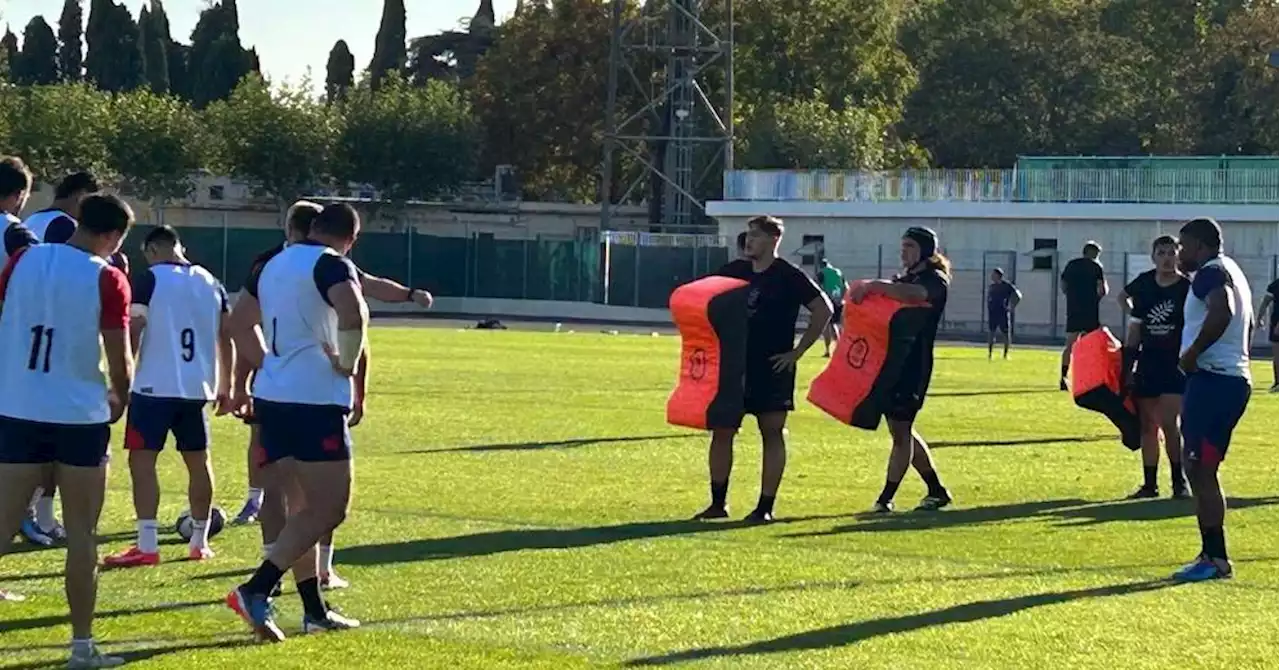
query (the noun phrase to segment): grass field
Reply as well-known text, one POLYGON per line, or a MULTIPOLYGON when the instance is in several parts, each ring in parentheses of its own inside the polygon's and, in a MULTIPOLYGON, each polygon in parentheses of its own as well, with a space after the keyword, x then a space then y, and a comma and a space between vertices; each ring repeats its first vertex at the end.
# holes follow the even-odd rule
MULTIPOLYGON (((232 528, 215 539, 216 560, 189 564, 176 534, 161 538, 168 564, 102 574, 97 638, 145 668, 548 668, 667 665, 731 668, 1051 669, 1277 668, 1277 398, 1257 392, 1223 469, 1229 496, 1228 539, 1238 574, 1229 582, 1176 586, 1163 580, 1200 548, 1187 501, 1120 502, 1140 481, 1140 465, 1100 416, 1075 408, 1053 380, 1058 358, 1050 351, 1018 351, 1013 361, 988 363, 983 350, 951 347, 940 352, 933 393, 919 424, 958 503, 944 512, 862 518, 882 484, 888 437, 843 427, 804 402, 790 424, 790 462, 777 510, 781 522, 765 527, 685 522, 706 503, 705 436, 665 425, 663 407, 678 365, 676 337, 383 328, 374 332, 374 386, 365 424, 356 429, 358 482, 352 514, 338 535, 340 572, 354 584, 330 599, 366 624, 359 632, 289 639, 284 645, 258 647, 221 599, 259 560, 258 528, 232 528)), ((26 603, 0 603, 0 668, 42 667, 65 658, 68 635, 60 574, 63 551, 46 549, 0 558, 0 585, 27 594, 26 603)), ((244 493, 244 428, 232 420, 217 420, 214 452, 222 506, 234 514, 244 493)), ((132 541, 133 520, 124 461, 117 457, 102 526, 104 554, 132 541)), ((751 510, 758 492, 759 438, 744 430, 729 498, 736 518, 751 510)), ((185 505, 184 479, 176 455, 163 456, 161 520, 167 525, 185 505)), ((290 591, 279 602, 285 632, 296 631, 302 607, 290 591)), ((898 497, 906 510, 924 493, 919 479, 908 479, 898 497)), ((800 398, 824 360, 813 354, 802 364, 800 398)))

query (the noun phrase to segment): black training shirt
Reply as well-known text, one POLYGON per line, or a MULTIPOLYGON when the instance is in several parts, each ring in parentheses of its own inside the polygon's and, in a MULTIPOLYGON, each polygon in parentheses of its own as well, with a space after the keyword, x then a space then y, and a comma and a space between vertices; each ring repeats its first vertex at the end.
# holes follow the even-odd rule
POLYGON ((1266 288, 1266 293, 1272 297, 1272 304, 1270 307, 1270 323, 1274 328, 1280 320, 1280 305, 1276 302, 1280 297, 1280 280, 1273 280, 1266 288))
POLYGON ((762 272, 755 272, 751 261, 742 259, 731 261, 714 274, 748 281, 750 285, 748 297, 748 358, 757 359, 791 351, 795 344, 795 330, 800 307, 805 306, 821 295, 821 291, 811 278, 789 261, 778 258, 762 272))
POLYGON ((903 380, 915 378, 922 387, 926 387, 931 377, 934 359, 934 346, 949 294, 950 277, 940 269, 931 266, 919 271, 902 274, 895 278, 894 282, 921 286, 926 290, 931 312, 930 317, 923 329, 914 341, 911 353, 907 356, 902 373, 903 380))
POLYGON ((1080 257, 1068 262, 1060 277, 1065 289, 1067 314, 1074 315, 1098 314, 1100 297, 1098 293, 1098 282, 1105 280, 1103 266, 1097 260, 1084 257, 1080 257))
POLYGON ((1140 274, 1124 288, 1125 294, 1129 296, 1133 305, 1130 317, 1141 320, 1141 349, 1144 356, 1159 355, 1176 361, 1179 355, 1184 317, 1184 305, 1191 286, 1190 280, 1182 276, 1174 283, 1168 286, 1162 286, 1157 282, 1155 269, 1140 274))

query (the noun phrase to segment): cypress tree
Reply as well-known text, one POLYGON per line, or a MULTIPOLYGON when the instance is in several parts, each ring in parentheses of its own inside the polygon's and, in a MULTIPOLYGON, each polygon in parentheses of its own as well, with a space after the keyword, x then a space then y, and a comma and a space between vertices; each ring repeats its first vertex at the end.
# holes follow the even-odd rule
POLYGON ((339 39, 330 51, 326 67, 326 100, 330 103, 344 100, 348 91, 354 84, 354 76, 355 60, 345 40, 339 39))
POLYGON ((37 15, 30 20, 24 31, 22 48, 11 69, 15 83, 22 85, 36 85, 53 84, 59 82, 58 44, 53 30, 42 16, 37 15))
POLYGON ((372 85, 376 86, 381 79, 390 71, 403 71, 406 64, 406 42, 407 36, 405 7, 403 0, 385 0, 379 28, 375 41, 375 50, 368 69, 372 85))
POLYGON ((58 55, 61 80, 68 82, 80 81, 83 77, 83 13, 80 0, 65 0, 59 20, 58 29, 59 50, 58 55))

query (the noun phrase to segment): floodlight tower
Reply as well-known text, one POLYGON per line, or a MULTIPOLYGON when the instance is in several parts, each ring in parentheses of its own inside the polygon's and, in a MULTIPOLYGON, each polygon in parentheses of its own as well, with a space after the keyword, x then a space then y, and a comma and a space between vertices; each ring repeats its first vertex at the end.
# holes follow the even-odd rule
POLYGON ((650 224, 658 231, 679 231, 693 225, 705 202, 698 195, 709 178, 721 179, 721 172, 733 167, 733 0, 647 0, 637 13, 629 0, 612 0, 612 20, 601 193, 601 228, 608 231, 617 208, 646 192, 651 203, 650 224), (617 164, 624 161, 640 168, 627 175, 618 174, 617 164))

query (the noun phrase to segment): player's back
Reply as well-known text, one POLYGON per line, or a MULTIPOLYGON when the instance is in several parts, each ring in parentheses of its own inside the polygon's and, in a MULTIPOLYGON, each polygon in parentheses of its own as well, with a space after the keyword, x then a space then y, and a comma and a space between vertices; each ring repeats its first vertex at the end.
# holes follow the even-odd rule
POLYGON ((264 333, 268 350, 261 369, 255 377, 253 397, 277 402, 350 406, 352 398, 351 380, 333 370, 327 351, 337 345, 337 316, 320 287, 320 269, 327 263, 346 262, 342 256, 329 247, 308 241, 289 245, 268 261, 257 278, 256 296, 260 303, 264 333))
POLYGON ((217 369, 217 345, 222 316, 227 308, 227 296, 222 284, 202 266, 192 264, 163 262, 154 264, 137 277, 133 293, 133 311, 146 317, 146 326, 139 347, 139 363, 132 390, 136 393, 157 397, 210 400, 216 397, 217 369))
POLYGON ((107 407, 107 385, 102 365, 101 324, 105 300, 125 300, 118 287, 124 278, 103 259, 70 245, 35 245, 20 252, 0 277, 0 352, 0 416, 51 423, 105 423, 109 419, 107 407))
POLYGON ((23 222, 39 241, 44 242, 61 243, 67 241, 78 225, 74 218, 61 209, 53 208, 35 212, 29 215, 23 222))

